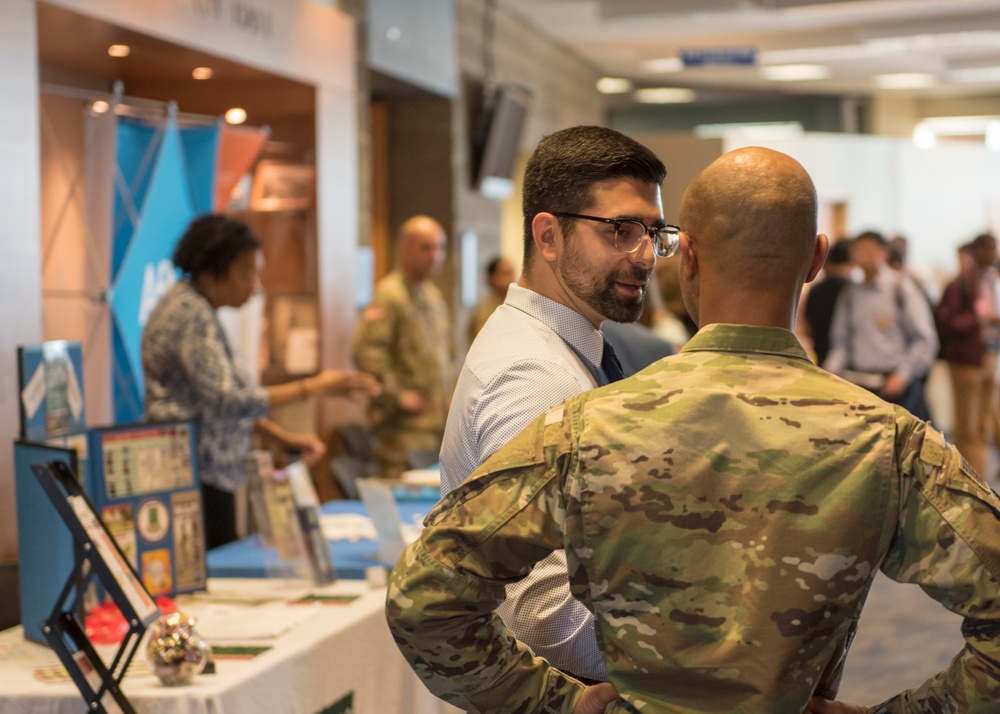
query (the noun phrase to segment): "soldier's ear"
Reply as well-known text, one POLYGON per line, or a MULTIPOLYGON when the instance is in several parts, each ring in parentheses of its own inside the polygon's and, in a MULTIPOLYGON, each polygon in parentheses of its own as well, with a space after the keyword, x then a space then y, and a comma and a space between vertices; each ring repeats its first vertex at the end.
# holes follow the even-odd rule
POLYGON ((805 280, 806 283, 811 282, 816 276, 822 268, 825 262, 829 248, 828 237, 824 234, 818 234, 809 270, 805 280))
POLYGON ((556 217, 552 213, 542 212, 535 215, 532 221, 532 229, 533 239, 536 250, 541 257, 548 262, 555 262, 559 256, 559 249, 562 238, 561 228, 556 217))
POLYGON ((683 278, 692 281, 698 272, 698 264, 697 253, 695 249, 695 242, 686 232, 681 231, 679 235, 679 251, 681 259, 679 269, 683 278))

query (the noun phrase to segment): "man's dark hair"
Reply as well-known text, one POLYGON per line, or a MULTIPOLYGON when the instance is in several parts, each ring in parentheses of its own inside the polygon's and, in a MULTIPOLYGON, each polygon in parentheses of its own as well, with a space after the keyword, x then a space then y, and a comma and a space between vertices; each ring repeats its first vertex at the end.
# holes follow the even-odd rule
POLYGON ((877 242, 880 246, 885 247, 887 246, 887 241, 884 236, 884 235, 877 231, 873 230, 867 230, 858 234, 854 239, 855 242, 863 240, 872 240, 877 242))
POLYGON ((834 242, 830 248, 826 259, 826 263, 835 266, 840 265, 844 265, 850 262, 850 251, 851 243, 850 239, 842 238, 834 242))
POLYGON ((990 244, 994 244, 996 241, 995 237, 990 233, 983 233, 976 236, 973 240, 970 245, 976 248, 980 248, 990 244))
POLYGON ((487 276, 491 277, 495 275, 497 271, 504 259, 502 256, 498 256, 491 259, 487 265, 487 276))
MULTIPOLYGON (((602 180, 620 178, 631 178, 660 186, 666 175, 666 169, 662 161, 648 148, 619 132, 600 126, 578 126, 556 132, 541 140, 527 164, 523 183, 522 200, 524 236, 524 265, 526 270, 533 251, 532 221, 537 214, 543 212, 558 212, 580 213, 594 202, 593 185, 602 180)), ((568 219, 560 219, 560 223, 567 237, 572 231, 572 224, 568 219)))
POLYGON ((249 250, 261 249, 262 242, 245 223, 223 216, 206 214, 193 220, 176 246, 172 258, 173 264, 184 273, 193 276, 204 273, 219 277, 223 276, 239 256, 249 250))

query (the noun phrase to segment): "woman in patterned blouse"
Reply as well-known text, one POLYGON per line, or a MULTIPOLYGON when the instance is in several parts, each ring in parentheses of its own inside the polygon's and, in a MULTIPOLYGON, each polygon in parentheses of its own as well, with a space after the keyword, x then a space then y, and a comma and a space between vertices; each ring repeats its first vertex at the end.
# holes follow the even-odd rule
POLYGON ((321 394, 377 393, 379 385, 370 375, 351 370, 324 370, 315 376, 269 387, 254 387, 244 364, 233 352, 215 313, 219 307, 242 307, 258 286, 258 272, 262 263, 261 242, 244 223, 221 216, 205 215, 194 220, 175 248, 173 263, 185 275, 162 296, 150 315, 142 336, 142 358, 145 381, 146 418, 150 421, 194 420, 197 430, 198 464, 204 502, 207 548, 213 548, 237 538, 234 495, 243 481, 245 455, 250 453, 253 432, 272 438, 290 450, 298 451, 307 464, 316 463, 325 453, 325 444, 313 433, 293 433, 267 418, 269 408, 321 394))

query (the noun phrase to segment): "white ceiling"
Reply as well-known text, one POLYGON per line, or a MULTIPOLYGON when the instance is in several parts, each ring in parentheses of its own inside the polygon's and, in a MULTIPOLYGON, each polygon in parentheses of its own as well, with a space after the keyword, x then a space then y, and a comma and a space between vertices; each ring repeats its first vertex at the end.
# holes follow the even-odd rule
POLYGON ((498 7, 514 13, 579 53, 606 75, 630 79, 636 87, 677 87, 694 89, 697 100, 711 101, 732 93, 761 90, 769 92, 868 96, 886 94, 902 97, 929 98, 985 96, 1000 94, 1000 0, 715 0, 496 0, 498 7), (753 49, 753 66, 685 66, 680 59, 685 51, 740 51, 753 49), (802 81, 777 81, 764 76, 770 68, 800 64, 818 65, 829 77, 802 81), (924 87, 886 88, 882 82, 912 80, 917 73, 924 87), (660 59, 667 69, 652 69, 645 62, 660 59))

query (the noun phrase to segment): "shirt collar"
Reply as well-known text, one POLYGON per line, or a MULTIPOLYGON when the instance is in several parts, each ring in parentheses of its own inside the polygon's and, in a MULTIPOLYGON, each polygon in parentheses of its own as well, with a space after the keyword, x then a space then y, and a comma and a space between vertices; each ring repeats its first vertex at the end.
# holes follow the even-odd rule
POLYGON ((603 335, 588 319, 572 309, 531 290, 512 282, 509 288, 504 304, 521 311, 542 322, 566 342, 569 346, 595 366, 600 365, 603 353, 603 335))
POLYGON ((793 332, 783 328, 716 323, 702 327, 682 348, 681 352, 700 351, 746 352, 773 354, 797 358, 811 362, 806 352, 793 332))

